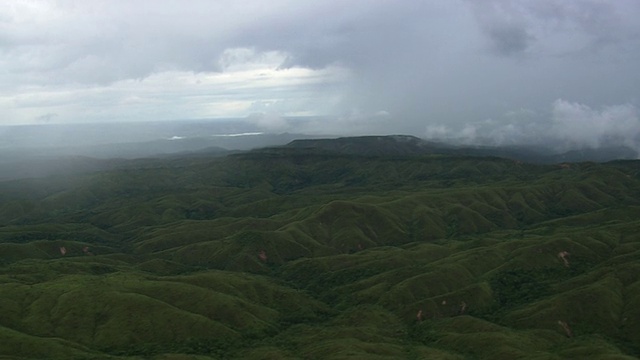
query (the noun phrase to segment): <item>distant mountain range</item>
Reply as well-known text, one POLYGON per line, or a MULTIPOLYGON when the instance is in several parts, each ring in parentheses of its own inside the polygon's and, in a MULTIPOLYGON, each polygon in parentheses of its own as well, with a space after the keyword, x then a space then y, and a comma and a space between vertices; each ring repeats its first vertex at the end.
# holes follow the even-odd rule
POLYGON ((532 147, 519 147, 459 146, 433 141, 424 140, 417 137, 405 135, 341 137, 337 138, 315 138, 309 135, 284 133, 280 134, 240 133, 236 134, 185 137, 179 136, 153 140, 89 144, 85 142, 78 145, 70 142, 65 145, 45 143, 41 146, 31 145, 27 147, 13 146, 4 148, 0 154, 0 180, 47 176, 52 174, 92 172, 111 168, 128 159, 156 157, 209 156, 223 156, 234 152, 251 151, 263 152, 268 151, 295 151, 302 155, 309 152, 323 152, 364 156, 397 156, 448 155, 506 158, 529 163, 596 162, 604 162, 620 159, 638 159, 636 150, 624 146, 593 149, 572 150, 564 153, 554 153, 547 149, 532 147))
POLYGON ((588 149, 574 150, 562 153, 553 153, 546 149, 541 148, 521 146, 500 147, 478 146, 458 146, 437 142, 424 140, 413 136, 401 135, 392 135, 388 136, 375 136, 347 137, 331 139, 301 139, 292 141, 285 147, 298 149, 306 148, 353 155, 376 156, 384 155, 391 156, 423 155, 432 154, 471 156, 488 156, 506 158, 527 162, 538 163, 581 162, 587 161, 604 162, 620 159, 635 159, 639 156, 636 151, 628 147, 623 146, 594 149, 588 149))

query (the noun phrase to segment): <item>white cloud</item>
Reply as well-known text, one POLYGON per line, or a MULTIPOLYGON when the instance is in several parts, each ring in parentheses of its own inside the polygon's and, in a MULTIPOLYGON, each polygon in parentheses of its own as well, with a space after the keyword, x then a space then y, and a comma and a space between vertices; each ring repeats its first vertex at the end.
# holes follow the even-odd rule
POLYGON ((285 52, 277 51, 257 52, 254 48, 231 48, 223 51, 218 61, 220 68, 225 72, 231 72, 255 70, 262 70, 266 68, 273 69, 278 69, 284 63, 288 56, 285 52))
POLYGON ((269 112, 265 113, 257 113, 251 114, 248 118, 248 120, 258 126, 262 130, 269 132, 275 133, 287 131, 290 127, 290 125, 285 118, 277 113, 269 112))
MULTIPOLYGON (((325 107, 333 107, 335 91, 350 77, 348 70, 335 66, 318 69, 295 67, 283 69, 279 67, 287 55, 277 52, 258 52, 252 49, 234 48, 224 51, 220 59, 221 71, 200 72, 171 70, 154 73, 141 79, 126 79, 107 84, 81 85, 63 85, 33 86, 0 92, 0 101, 11 105, 11 115, 6 109, 1 112, 16 123, 28 123, 38 121, 46 114, 55 113, 59 115, 51 120, 65 122, 84 122, 88 119, 98 119, 104 121, 164 120, 181 118, 243 117, 254 111, 253 104, 260 101, 288 104, 278 109, 280 116, 312 110, 321 111, 325 107)), ((87 65, 88 72, 95 68, 87 65)))
POLYGON ((537 113, 529 109, 519 109, 507 111, 500 119, 490 119, 467 124, 462 127, 444 124, 427 126, 424 134, 427 138, 444 140, 466 144, 493 145, 532 145, 545 146, 560 152, 576 149, 624 146, 632 148, 640 152, 640 121, 638 108, 630 104, 604 106, 598 110, 584 104, 557 99, 550 105, 551 111, 547 113, 537 113))
POLYGON ((586 105, 561 99, 557 99, 553 104, 553 124, 550 130, 553 135, 567 141, 566 148, 583 147, 597 148, 603 145, 621 145, 639 148, 640 122, 637 108, 629 104, 606 106, 599 110, 593 109, 586 105))
POLYGON ((444 125, 440 124, 441 125, 428 125, 425 130, 424 137, 428 139, 433 139, 438 140, 451 138, 452 129, 444 125))

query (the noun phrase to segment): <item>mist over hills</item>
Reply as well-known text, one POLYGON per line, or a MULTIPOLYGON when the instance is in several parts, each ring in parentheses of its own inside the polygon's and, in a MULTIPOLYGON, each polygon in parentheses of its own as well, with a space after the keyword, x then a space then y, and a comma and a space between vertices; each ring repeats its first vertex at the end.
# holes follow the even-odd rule
POLYGON ((280 145, 308 136, 293 134, 270 134, 262 132, 252 124, 239 121, 223 121, 194 120, 187 121, 140 123, 80 124, 54 124, 11 126, 0 127, 0 179, 13 179, 45 176, 55 174, 93 171, 111 168, 122 160, 151 157, 157 157, 195 152, 203 152, 209 155, 223 155, 232 151, 244 151, 259 147, 280 145))
POLYGON ((230 150, 246 150, 257 147, 283 144, 303 135, 265 133, 250 122, 219 119, 221 120, 195 120, 119 123, 87 124, 53 124, 10 126, 0 127, 0 147, 4 154, 57 155, 68 155, 89 156, 101 158, 133 158, 195 150, 215 146, 230 150))
POLYGON ((12 179, 44 176, 56 173, 92 171, 111 168, 117 162, 112 159, 129 159, 187 154, 222 155, 236 151, 246 151, 265 147, 284 146, 291 148, 309 148, 347 154, 374 155, 407 155, 450 154, 476 156, 494 156, 535 163, 548 163, 589 161, 604 162, 619 159, 637 159, 637 151, 624 146, 579 149, 559 153, 547 148, 536 146, 478 146, 454 144, 435 140, 426 140, 407 135, 338 137, 327 135, 311 135, 299 133, 274 133, 264 132, 255 123, 232 120, 192 120, 167 122, 107 124, 57 124, 10 126, 0 127, 0 179, 12 179))
MULTIPOLYGON (((340 137, 334 134, 306 133, 304 124, 308 122, 320 122, 316 117, 286 118, 290 132, 275 132, 258 121, 237 119, 195 120, 119 123, 87 124, 53 124, 0 126, 0 147, 5 155, 23 153, 37 155, 74 155, 107 158, 119 157, 130 158, 199 150, 206 147, 219 147, 228 150, 248 150, 265 146, 284 145, 294 140, 305 139, 336 139, 340 137)), ((480 139, 475 143, 468 139, 464 144, 454 138, 436 138, 422 139, 417 136, 402 135, 388 138, 398 140, 405 139, 405 147, 413 146, 412 152, 439 151, 478 152, 513 154, 510 156, 528 156, 525 154, 536 154, 540 157, 549 156, 549 159, 539 159, 543 162, 552 162, 554 157, 559 158, 565 156, 578 159, 581 152, 584 160, 598 160, 599 156, 608 161, 617 157, 626 158, 633 158, 638 156, 637 152, 621 143, 610 141, 601 146, 588 146, 575 144, 569 149, 555 150, 555 147, 531 144, 487 145, 487 141, 480 139)), ((385 146, 380 143, 370 142, 365 145, 366 134, 360 135, 355 134, 348 137, 358 137, 362 146, 385 146)), ((312 146, 321 146, 321 142, 317 142, 312 146)))

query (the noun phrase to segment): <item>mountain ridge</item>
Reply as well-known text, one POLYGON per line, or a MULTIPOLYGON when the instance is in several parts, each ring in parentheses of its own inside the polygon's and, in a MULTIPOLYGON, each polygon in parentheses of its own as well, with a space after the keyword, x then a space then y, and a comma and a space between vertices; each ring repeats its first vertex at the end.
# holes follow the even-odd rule
POLYGON ((636 151, 630 148, 622 146, 616 147, 607 147, 599 149, 589 149, 575 150, 559 153, 554 153, 548 150, 535 147, 519 146, 474 146, 456 145, 435 141, 430 141, 409 135, 382 135, 378 136, 362 136, 315 139, 298 139, 289 143, 284 147, 293 148, 321 149, 327 151, 346 154, 371 156, 382 155, 427 155, 431 154, 477 156, 494 156, 535 163, 543 163, 547 164, 563 162, 580 162, 587 161, 604 162, 621 159, 637 159, 638 155, 636 151))

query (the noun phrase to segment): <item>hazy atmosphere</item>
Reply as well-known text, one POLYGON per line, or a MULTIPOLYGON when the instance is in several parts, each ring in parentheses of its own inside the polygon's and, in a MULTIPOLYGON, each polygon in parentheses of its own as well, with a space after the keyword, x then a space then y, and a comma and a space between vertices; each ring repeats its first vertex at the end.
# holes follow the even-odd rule
POLYGON ((640 0, 0 0, 0 360, 77 359, 132 360, 266 360, 531 359, 640 360, 640 0))
POLYGON ((239 118, 254 124, 256 131, 343 135, 366 134, 412 134, 423 138, 454 139, 461 142, 497 145, 540 144, 562 149, 619 145, 640 149, 640 3, 634 0, 534 1, 256 1, 28 1, 0 0, 0 120, 3 125, 75 123, 108 123, 198 119, 239 118))

